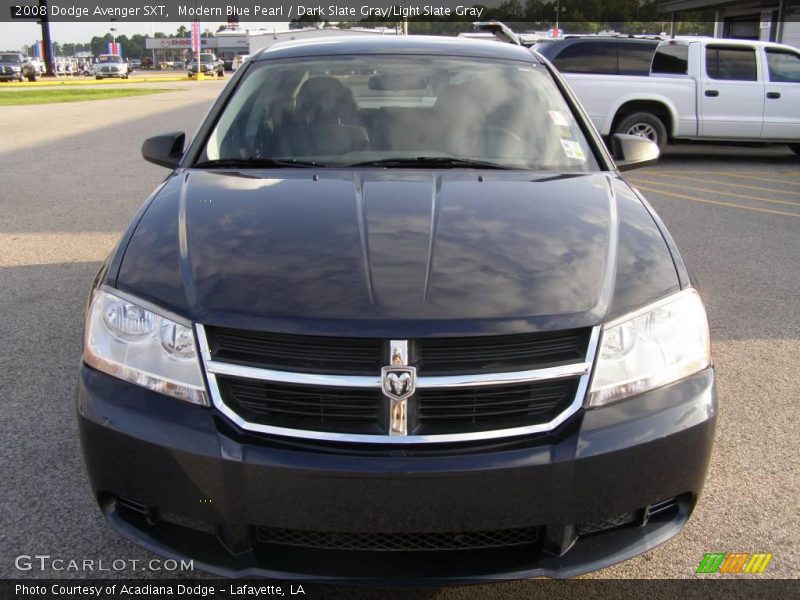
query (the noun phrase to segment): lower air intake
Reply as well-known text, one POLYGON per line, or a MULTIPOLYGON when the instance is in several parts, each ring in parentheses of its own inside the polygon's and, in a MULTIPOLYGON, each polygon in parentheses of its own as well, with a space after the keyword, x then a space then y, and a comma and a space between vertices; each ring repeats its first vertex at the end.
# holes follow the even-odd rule
POLYGON ((354 551, 407 551, 412 552, 427 551, 471 550, 520 546, 537 543, 538 535, 537 527, 481 531, 439 533, 381 533, 323 532, 263 527, 257 527, 257 539, 259 543, 331 550, 354 551))

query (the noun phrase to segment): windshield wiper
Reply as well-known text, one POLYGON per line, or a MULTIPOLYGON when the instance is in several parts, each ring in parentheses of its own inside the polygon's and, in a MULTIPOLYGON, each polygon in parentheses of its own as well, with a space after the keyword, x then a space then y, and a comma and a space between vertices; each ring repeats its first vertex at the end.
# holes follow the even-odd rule
POLYGON ((348 167, 359 167, 372 166, 389 168, 394 167, 425 168, 425 167, 446 168, 465 168, 488 169, 513 170, 515 167, 487 161, 465 158, 442 156, 419 156, 409 158, 399 157, 380 159, 345 165, 348 167))
POLYGON ((194 164, 193 168, 268 168, 272 167, 287 168, 298 168, 321 167, 323 168, 331 166, 324 163, 320 163, 315 161, 302 161, 294 159, 258 158, 226 158, 222 159, 218 159, 202 161, 194 164))

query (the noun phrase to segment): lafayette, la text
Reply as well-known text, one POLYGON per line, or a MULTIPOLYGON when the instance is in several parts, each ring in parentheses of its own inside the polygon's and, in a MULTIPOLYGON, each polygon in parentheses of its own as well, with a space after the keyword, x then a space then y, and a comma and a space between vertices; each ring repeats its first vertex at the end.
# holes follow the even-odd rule
POLYGON ((305 595, 305 590, 301 584, 290 584, 288 590, 284 586, 272 585, 230 584, 224 586, 213 586, 201 584, 178 584, 177 586, 153 584, 123 584, 95 585, 67 584, 39 585, 15 584, 15 592, 17 596, 47 596, 48 592, 54 596, 70 596, 74 597, 93 596, 100 598, 114 597, 118 594, 128 596, 140 597, 153 595, 164 596, 180 596, 203 597, 225 594, 253 598, 264 596, 292 596, 305 595))

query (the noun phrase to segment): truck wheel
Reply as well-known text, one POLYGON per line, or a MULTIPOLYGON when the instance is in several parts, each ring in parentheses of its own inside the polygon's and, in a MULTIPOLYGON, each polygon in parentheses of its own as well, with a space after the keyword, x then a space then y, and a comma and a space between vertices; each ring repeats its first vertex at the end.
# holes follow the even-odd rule
POLYGON ((33 74, 28 75, 28 81, 31 82, 35 82, 37 79, 37 77, 35 73, 31 73, 33 74))
POLYGON ((800 155, 800 143, 796 143, 798 144, 789 144, 789 148, 795 153, 799 155, 800 155))
POLYGON ((96 75, 96 80, 102 80, 103 78, 102 76, 96 75))
POLYGON ((634 135, 649 139, 657 144, 659 149, 663 149, 667 142, 668 135, 664 124, 661 119, 649 113, 639 112, 630 115, 622 119, 614 129, 614 133, 620 133, 634 135))

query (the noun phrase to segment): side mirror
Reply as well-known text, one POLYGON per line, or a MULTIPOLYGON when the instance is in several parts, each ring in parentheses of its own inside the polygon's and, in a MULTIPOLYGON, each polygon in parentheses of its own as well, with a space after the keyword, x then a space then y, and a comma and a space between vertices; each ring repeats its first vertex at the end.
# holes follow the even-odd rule
POLYGON ((145 140, 142 146, 141 152, 144 159, 155 164, 172 169, 177 168, 183 155, 185 140, 185 132, 172 132, 151 137, 145 140))
POLYGON ((626 134, 614 134, 612 137, 612 153, 619 171, 625 171, 651 165, 656 163, 660 155, 660 151, 656 143, 648 139, 642 137, 626 134))

